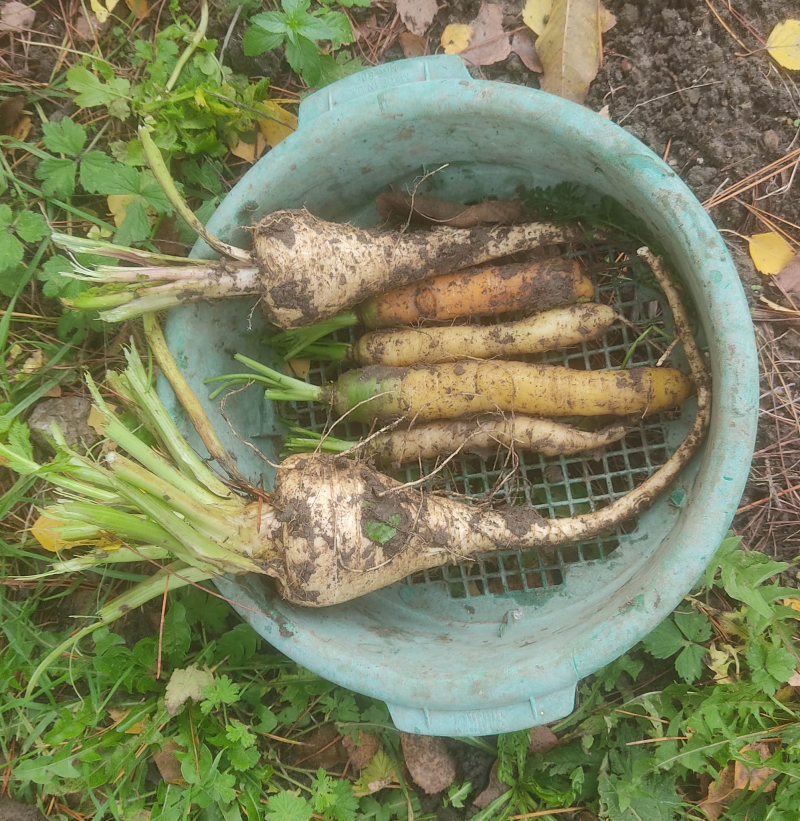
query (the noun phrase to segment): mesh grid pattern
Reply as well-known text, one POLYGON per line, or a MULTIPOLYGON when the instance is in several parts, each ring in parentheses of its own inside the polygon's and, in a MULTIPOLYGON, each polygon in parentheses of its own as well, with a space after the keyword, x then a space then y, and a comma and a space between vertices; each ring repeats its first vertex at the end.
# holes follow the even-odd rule
MULTIPOLYGON (((681 413, 676 411, 649 417, 633 428, 623 440, 594 453, 552 457, 520 451, 510 455, 506 450, 486 458, 471 454, 457 457, 422 487, 486 499, 489 493, 493 505, 528 504, 549 519, 597 510, 633 490, 671 456, 664 437, 667 424, 681 413)), ((569 565, 606 560, 619 545, 619 536, 626 532, 624 526, 612 534, 559 549, 498 552, 479 557, 473 562, 439 568, 410 576, 406 583, 445 585, 450 597, 461 599, 487 595, 504 595, 555 589, 564 583, 564 570, 569 565)), ((616 275, 597 287, 597 299, 613 306, 630 324, 618 322, 600 339, 568 349, 528 358, 533 361, 563 364, 571 368, 596 370, 619 367, 643 330, 652 324, 656 326, 629 356, 629 365, 655 365, 670 341, 657 331, 669 334, 672 329, 670 312, 662 295, 616 275)), ((316 403, 292 403, 290 416, 300 425, 315 431, 323 431, 331 421, 326 408, 316 403)), ((370 431, 363 425, 344 420, 333 428, 333 436, 354 440, 362 438, 370 431)), ((336 378, 341 371, 330 364, 314 362, 307 378, 316 384, 336 378)), ((430 473, 436 464, 409 465, 394 476, 401 481, 412 481, 430 473)), ((361 330, 351 328, 338 332, 338 341, 353 341, 361 330)))

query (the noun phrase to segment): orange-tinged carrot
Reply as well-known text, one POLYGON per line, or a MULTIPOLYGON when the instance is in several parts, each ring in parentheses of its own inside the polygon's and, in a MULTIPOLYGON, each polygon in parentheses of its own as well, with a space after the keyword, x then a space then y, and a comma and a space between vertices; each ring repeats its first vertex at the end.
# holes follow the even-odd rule
POLYGON ((470 315, 493 315, 518 310, 532 313, 592 298, 595 292, 591 281, 582 274, 576 261, 557 257, 532 262, 501 265, 487 264, 458 273, 441 275, 370 298, 357 310, 364 324, 371 328, 416 324, 425 320, 446 321, 470 315))

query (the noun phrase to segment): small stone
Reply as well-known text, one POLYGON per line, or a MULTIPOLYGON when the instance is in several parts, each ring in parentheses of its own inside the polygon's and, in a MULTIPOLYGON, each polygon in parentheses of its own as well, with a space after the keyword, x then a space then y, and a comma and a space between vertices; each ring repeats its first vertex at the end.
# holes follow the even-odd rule
POLYGON ((91 401, 86 398, 73 396, 49 399, 36 406, 28 419, 28 423, 33 441, 41 447, 53 450, 50 442, 52 438, 52 424, 57 424, 69 447, 74 448, 82 443, 88 449, 98 442, 101 436, 87 423, 92 406, 91 401))
POLYGON ((778 135, 775 131, 770 129, 764 132, 762 139, 765 147, 769 150, 775 152, 779 152, 780 140, 778 135))
POLYGON ((621 70, 625 73, 629 73, 634 70, 635 66, 632 60, 626 57, 621 61, 620 66, 621 70))

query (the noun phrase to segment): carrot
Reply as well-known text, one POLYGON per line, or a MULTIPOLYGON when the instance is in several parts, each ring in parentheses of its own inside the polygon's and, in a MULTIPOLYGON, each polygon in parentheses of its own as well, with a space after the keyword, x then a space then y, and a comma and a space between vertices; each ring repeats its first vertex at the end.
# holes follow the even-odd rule
POLYGON ((415 324, 426 320, 445 321, 473 315, 494 315, 512 311, 537 312, 583 300, 593 299, 594 285, 581 271, 577 261, 559 257, 526 263, 515 263, 501 266, 490 264, 458 273, 433 277, 367 300, 358 310, 363 324, 370 328, 390 327, 415 324))
POLYGON ((617 423, 592 431, 581 430, 556 421, 519 415, 507 416, 494 414, 465 420, 431 422, 405 429, 386 431, 368 437, 360 443, 319 434, 300 428, 292 428, 292 434, 284 441, 284 451, 288 453, 314 452, 337 453, 353 452, 360 456, 373 459, 386 468, 413 462, 445 458, 456 453, 477 453, 496 450, 501 447, 537 452, 546 456, 569 455, 597 449, 622 439, 630 429, 628 425, 617 423))
POLYGON ((542 260, 502 265, 486 264, 459 273, 437 276, 370 298, 353 310, 321 323, 284 331, 271 337, 268 342, 282 352, 287 360, 296 357, 319 339, 340 328, 361 324, 369 328, 382 328, 416 324, 428 321, 447 321, 469 316, 487 316, 519 311, 529 314, 592 299, 594 295, 594 285, 581 271, 576 261, 557 256, 542 260))
MULTIPOLYGON (((665 464, 629 493, 596 511, 571 517, 544 519, 531 506, 505 506, 494 510, 415 490, 359 463, 329 455, 293 454, 278 467, 273 494, 267 499, 255 488, 244 486, 241 494, 228 491, 187 445, 160 401, 135 351, 129 351, 127 372, 117 381, 146 426, 157 438, 158 448, 150 448, 115 417, 89 378, 88 384, 105 423, 106 435, 117 447, 107 451, 104 463, 72 453, 54 429, 62 454, 46 466, 2 443, 0 453, 19 474, 43 478, 68 490, 66 501, 47 510, 52 541, 91 545, 94 562, 82 556, 79 567, 101 567, 109 554, 95 548, 96 538, 115 534, 127 544, 112 561, 136 561, 144 556, 172 563, 102 607, 97 619, 47 654, 28 682, 29 695, 45 668, 83 637, 169 590, 208 579, 219 573, 260 573, 274 578, 279 594, 295 604, 316 607, 341 603, 399 581, 407 575, 486 552, 559 546, 594 537, 641 513, 670 485, 696 452, 709 426, 711 413, 710 381, 675 285, 670 281, 661 261, 640 248, 664 287, 697 389, 697 411, 688 435, 665 464), (165 454, 183 454, 173 464, 165 454)), ((68 572, 65 562, 51 572, 68 572)))
POLYGON ((621 370, 591 371, 569 369, 561 366, 517 362, 469 361, 418 367, 398 367, 370 366, 345 373, 335 382, 319 387, 287 376, 236 353, 236 359, 254 370, 256 374, 234 374, 210 378, 205 382, 224 382, 214 395, 230 385, 248 381, 260 381, 267 385, 266 398, 281 401, 316 401, 331 405, 337 415, 364 422, 405 418, 415 421, 458 418, 481 413, 504 412, 550 417, 571 416, 644 416, 679 406, 692 392, 692 380, 674 368, 637 367, 621 370))
POLYGON ((373 331, 362 336, 350 351, 350 360, 359 365, 372 365, 401 366, 426 363, 431 364, 467 359, 508 358, 564 348, 597 338, 611 326, 617 317, 616 312, 607 305, 592 303, 553 309, 520 321, 488 325, 460 325, 444 327, 373 331))

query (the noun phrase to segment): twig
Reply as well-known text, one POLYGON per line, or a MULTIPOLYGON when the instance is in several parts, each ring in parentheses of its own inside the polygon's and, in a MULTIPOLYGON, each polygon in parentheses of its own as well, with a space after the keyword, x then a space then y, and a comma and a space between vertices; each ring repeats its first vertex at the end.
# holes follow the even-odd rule
POLYGON ((237 5, 223 41, 218 60, 221 65, 223 65, 224 55, 228 45, 242 8, 242 5, 237 5))
POLYGON ((724 81, 720 80, 721 81, 712 81, 705 83, 697 84, 671 92, 666 93, 634 105, 634 107, 623 117, 616 124, 621 125, 635 110, 658 100, 693 89, 705 87, 722 83, 724 81))

